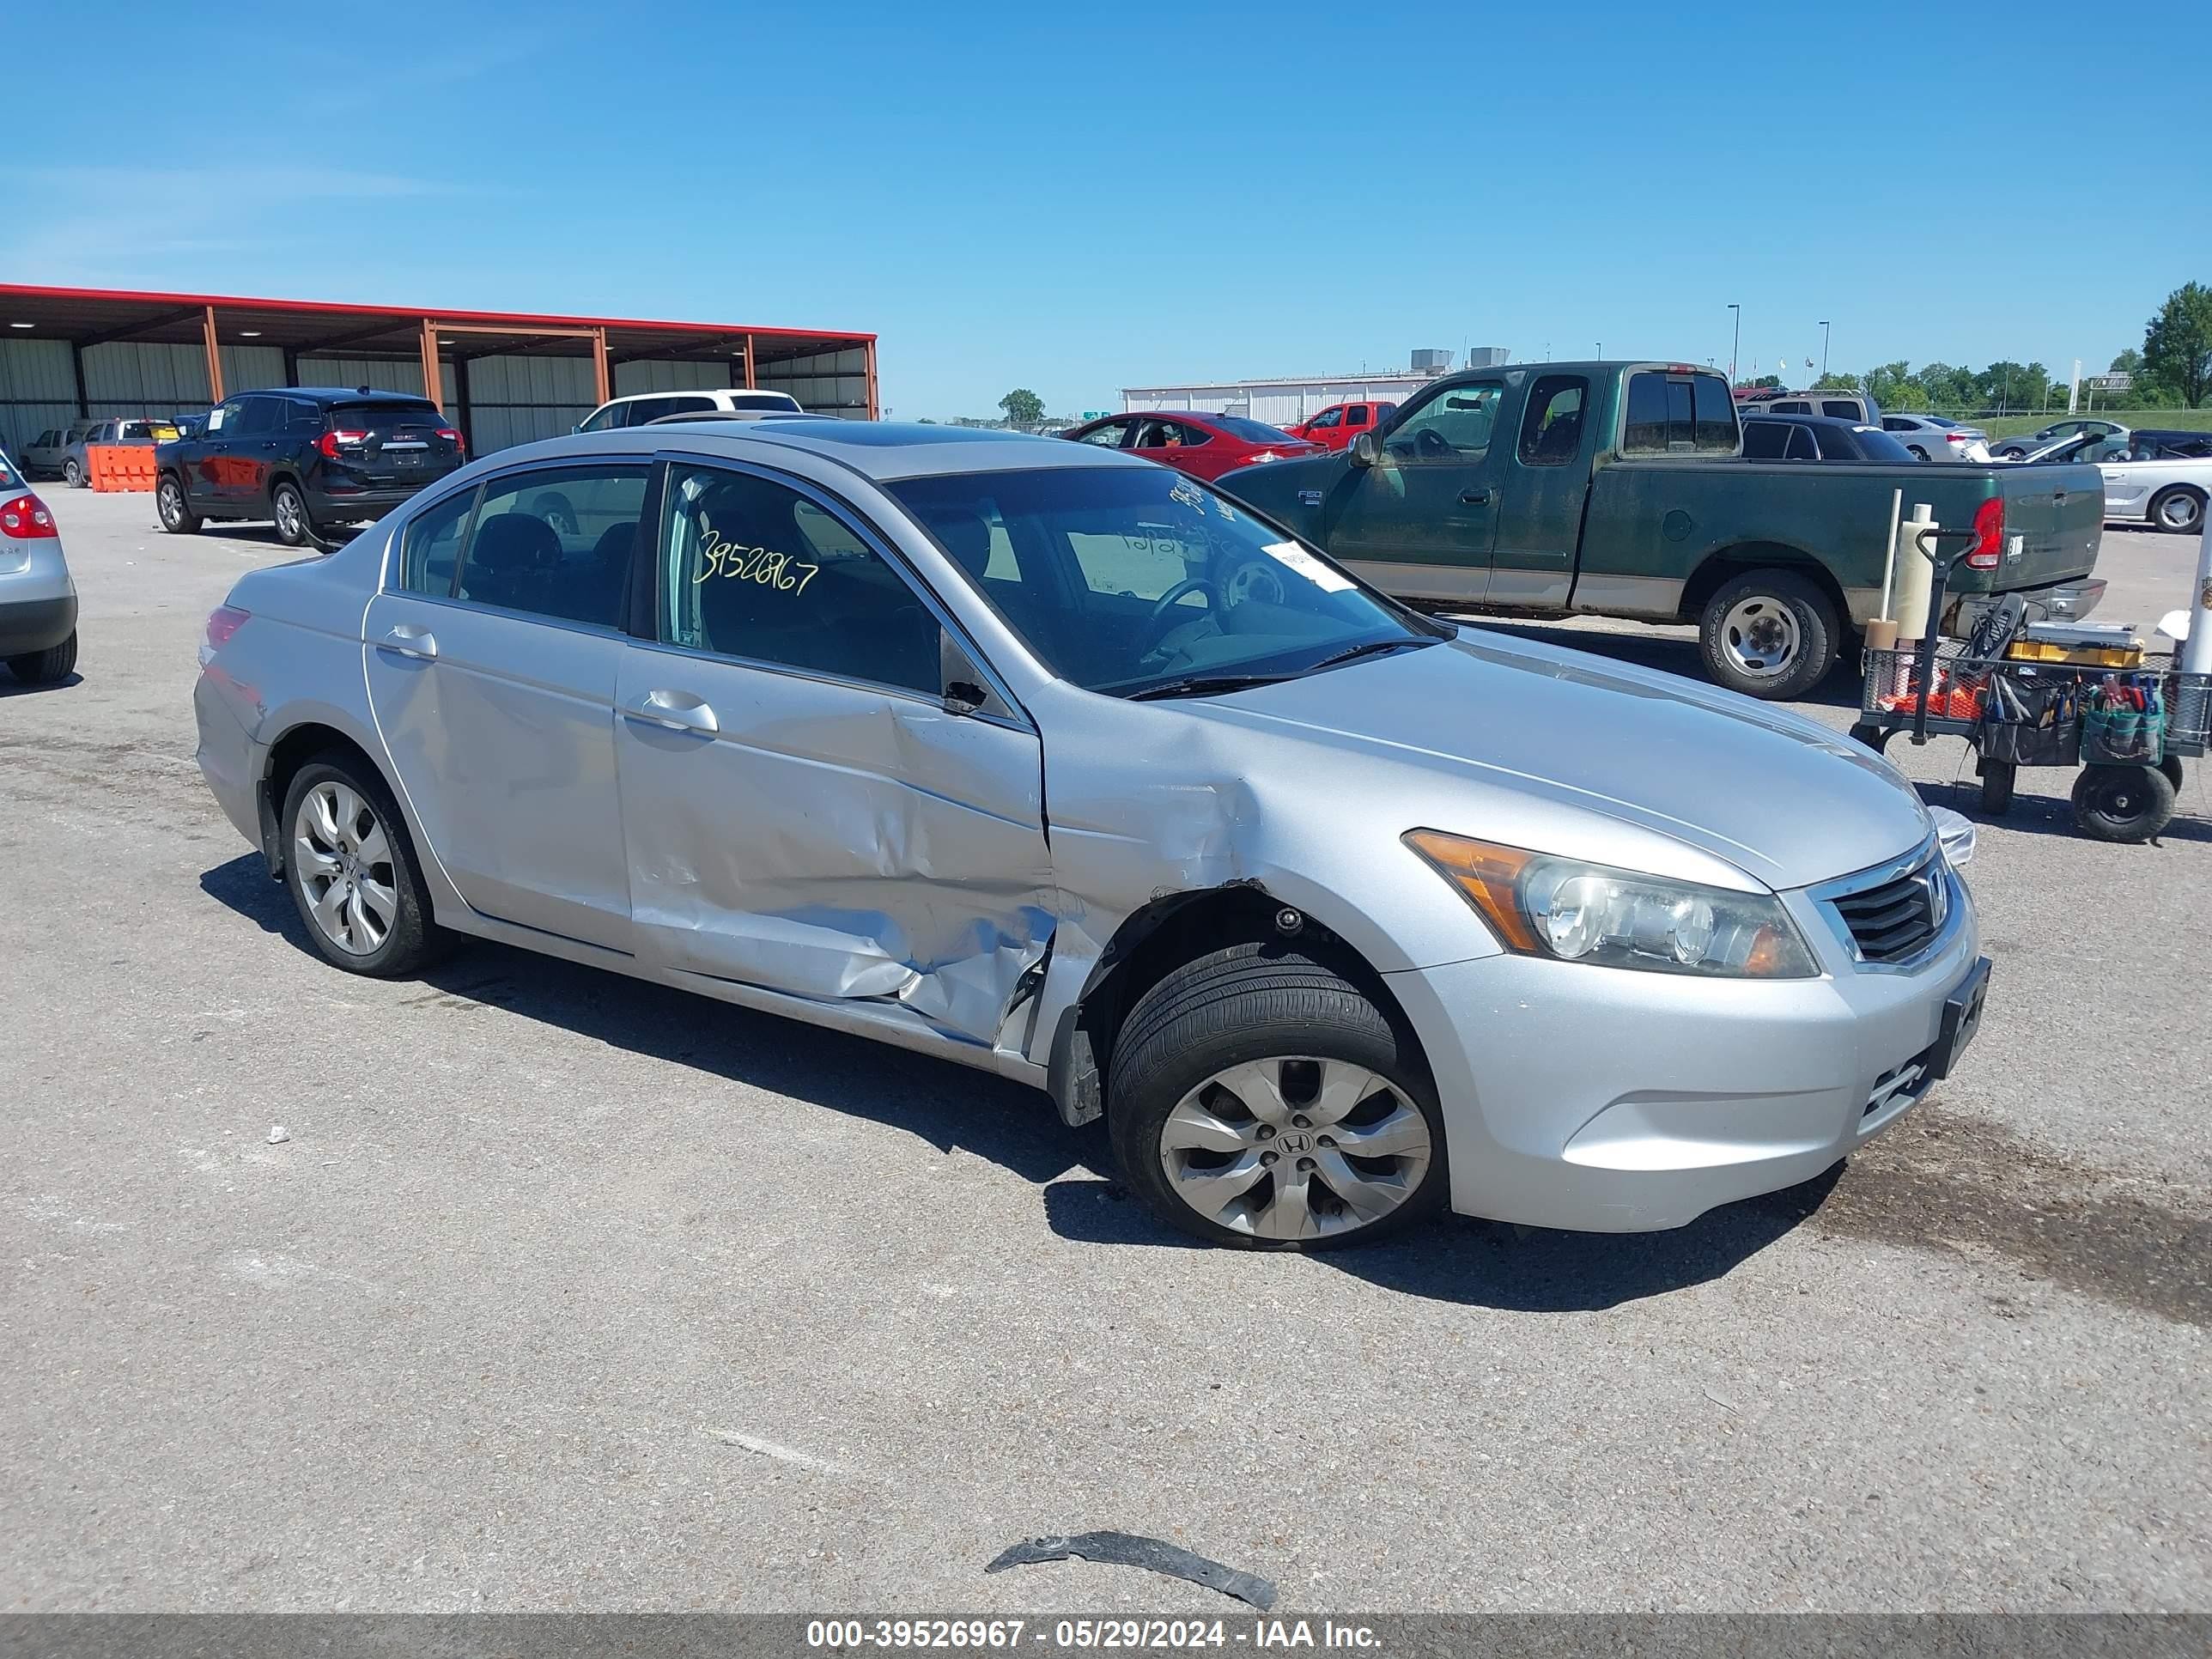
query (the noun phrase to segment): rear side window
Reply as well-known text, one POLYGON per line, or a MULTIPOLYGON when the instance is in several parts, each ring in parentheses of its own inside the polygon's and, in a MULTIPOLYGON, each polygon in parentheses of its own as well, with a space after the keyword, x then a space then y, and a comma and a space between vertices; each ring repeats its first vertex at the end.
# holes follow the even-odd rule
POLYGON ((1369 413, 1365 405, 1353 405, 1346 413, 1346 424, 1349 426, 1363 426, 1369 423, 1369 413))
POLYGON ((242 410, 237 429, 240 435, 248 436, 270 434, 283 429, 287 400, 267 397, 249 397, 242 398, 242 410))
POLYGON ((1793 424, 1789 429, 1790 435, 1785 453, 1785 459, 1802 461, 1813 461, 1820 459, 1818 448, 1810 428, 1793 424))
POLYGON ((644 466, 579 466, 534 471, 488 481, 467 538, 459 596, 473 602, 594 627, 621 627, 648 474, 644 466))
POLYGON ((447 598, 453 592, 459 554, 477 491, 465 489, 437 502, 411 520, 405 531, 398 585, 400 591, 447 598))
POLYGON ((304 401, 293 401, 289 405, 289 421, 287 430, 293 434, 317 435, 325 429, 324 412, 319 405, 304 401))
POLYGON ((1750 421, 1743 424, 1743 453, 1746 459, 1765 460, 1784 459, 1789 432, 1793 428, 1780 422, 1750 421))
POLYGON ((1524 414, 1518 448, 1520 461, 1528 465, 1564 465, 1574 459, 1580 449, 1588 383, 1578 376, 1548 376, 1539 380, 1531 391, 1524 414))
POLYGON ((1863 412, 1856 402, 1843 400, 1826 400, 1822 403, 1821 412, 1827 416, 1856 422, 1862 419, 1863 412))
POLYGON ((1800 400, 1778 400, 1771 404, 1773 412, 1780 414, 1809 414, 1813 412, 1809 403, 1800 400))
POLYGON ((700 413, 713 410, 716 405, 711 398, 692 395, 641 398, 629 404, 626 425, 635 428, 666 416, 700 413))
POLYGON ((1738 442, 1733 401, 1723 380, 1714 375, 1668 375, 1660 372, 1644 372, 1631 375, 1622 444, 1624 454, 1733 453, 1738 442))

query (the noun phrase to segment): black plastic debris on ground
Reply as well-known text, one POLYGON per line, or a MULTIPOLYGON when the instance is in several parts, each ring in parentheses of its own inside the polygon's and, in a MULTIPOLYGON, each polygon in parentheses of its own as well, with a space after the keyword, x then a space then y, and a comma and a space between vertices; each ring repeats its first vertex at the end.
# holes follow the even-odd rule
POLYGON ((1115 1531, 1095 1531, 1074 1535, 1036 1538, 1012 1545, 985 1566, 986 1572, 998 1572, 1012 1567, 1078 1558, 1091 1562, 1133 1566, 1187 1580, 1243 1601, 1261 1611, 1271 1610, 1277 1595, 1273 1582, 1232 1569, 1161 1540, 1115 1531))

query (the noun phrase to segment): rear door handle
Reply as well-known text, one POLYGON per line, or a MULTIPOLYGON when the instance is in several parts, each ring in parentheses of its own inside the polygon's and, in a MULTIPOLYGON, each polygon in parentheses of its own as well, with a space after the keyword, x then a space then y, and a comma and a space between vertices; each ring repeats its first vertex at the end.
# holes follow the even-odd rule
POLYGON ((393 627, 380 643, 380 647, 415 659, 428 660, 436 659, 438 648, 433 634, 428 629, 414 624, 404 623, 393 627))
POLYGON ((1487 504, 1490 500, 1490 491, 1486 489, 1469 489, 1460 493, 1458 499, 1462 504, 1479 505, 1487 504))
POLYGON ((719 732, 719 721, 711 706, 691 694, 660 688, 647 694, 641 702, 623 707, 620 712, 627 718, 673 730, 711 734, 719 732))

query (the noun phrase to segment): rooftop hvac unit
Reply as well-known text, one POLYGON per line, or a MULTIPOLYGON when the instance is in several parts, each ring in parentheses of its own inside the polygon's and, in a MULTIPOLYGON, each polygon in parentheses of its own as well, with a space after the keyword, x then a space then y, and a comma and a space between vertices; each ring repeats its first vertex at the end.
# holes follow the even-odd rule
POLYGON ((1411 371, 1417 374, 1431 376, 1443 374, 1449 369, 1454 354, 1449 349, 1415 349, 1411 353, 1411 371))
POLYGON ((1470 348, 1467 366, 1470 368, 1492 368, 1504 365, 1510 361, 1510 349, 1500 347, 1470 348))

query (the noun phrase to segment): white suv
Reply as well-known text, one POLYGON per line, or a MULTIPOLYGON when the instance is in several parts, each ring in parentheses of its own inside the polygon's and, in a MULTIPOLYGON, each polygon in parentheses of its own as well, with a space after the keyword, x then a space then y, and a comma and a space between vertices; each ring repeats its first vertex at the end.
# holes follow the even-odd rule
POLYGON ((785 392, 738 388, 709 388, 692 391, 636 394, 614 398, 602 405, 574 429, 581 433, 642 425, 669 416, 714 413, 765 414, 802 414, 805 412, 795 399, 785 392))

